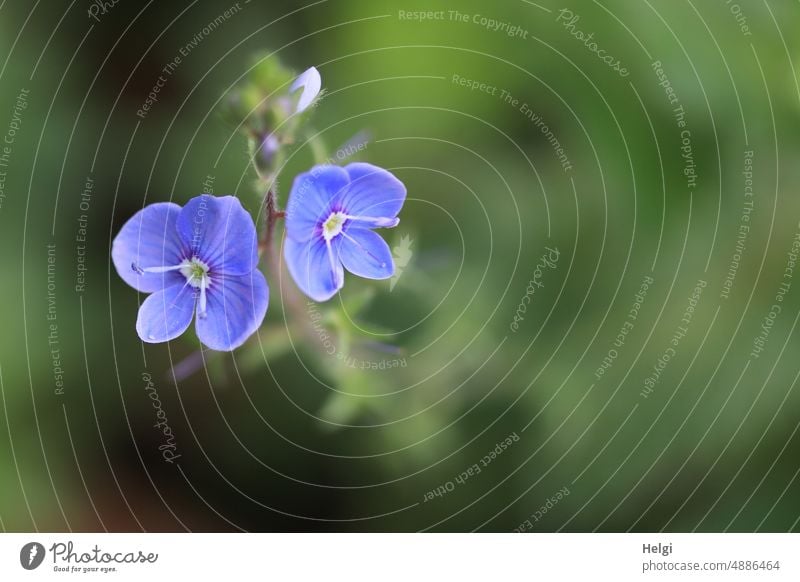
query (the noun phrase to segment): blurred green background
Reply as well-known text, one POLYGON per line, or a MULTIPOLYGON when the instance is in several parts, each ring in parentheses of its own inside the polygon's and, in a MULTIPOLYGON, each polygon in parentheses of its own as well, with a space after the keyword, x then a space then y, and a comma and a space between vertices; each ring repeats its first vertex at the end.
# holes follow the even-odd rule
MULTIPOLYGON (((798 309, 800 282, 793 279, 793 242, 800 231, 799 4, 785 1, 741 3, 652 0, 448 2, 327 0, 306 5, 288 2, 122 2, 102 10, 89 2, 37 3, 8 0, 0 5, 0 133, 11 138, 0 173, 1 306, 0 524, 5 531, 274 530, 369 531, 756 531, 797 531, 800 512, 798 309), (110 240, 142 205, 171 199, 182 205, 213 182, 214 194, 233 193, 258 219, 261 204, 244 137, 218 116, 219 103, 261 55, 272 53, 298 72, 317 65, 327 92, 311 120, 332 154, 365 129, 372 139, 359 158, 393 170, 410 192, 398 228, 382 234, 411 255, 395 285, 349 278, 339 298, 293 312, 284 305, 297 292, 285 273, 266 272, 273 296, 262 333, 233 354, 200 353, 190 336, 167 345, 142 345, 134 330, 139 296, 119 279, 109 261, 110 240), (190 48, 144 119, 136 115, 165 65, 190 48), (176 460, 166 463, 153 400, 149 377, 174 435, 176 460), (618 59, 630 74, 623 77, 593 51, 618 59), (558 250, 558 262, 536 268, 547 248, 558 250), (441 11, 423 22, 409 15, 417 11, 441 11), (695 306, 690 299, 699 280, 706 284, 695 306), (665 77, 678 100, 670 104, 665 77)), ((278 180, 282 205, 295 175, 315 163, 311 145, 298 142, 278 180)))

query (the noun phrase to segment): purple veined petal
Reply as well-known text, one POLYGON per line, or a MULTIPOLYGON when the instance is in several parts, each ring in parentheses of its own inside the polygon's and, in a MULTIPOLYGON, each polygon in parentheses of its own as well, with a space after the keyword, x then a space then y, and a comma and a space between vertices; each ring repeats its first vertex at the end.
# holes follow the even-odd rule
POLYGON ((147 206, 138 212, 125 223, 113 241, 111 254, 113 263, 119 275, 127 284, 141 292, 151 293, 172 285, 184 282, 184 277, 177 271, 157 273, 144 273, 139 269, 179 265, 187 251, 177 231, 176 222, 182 208, 175 203, 156 203, 147 206))
POLYGON ((194 293, 197 289, 187 284, 184 279, 184 285, 179 283, 158 291, 147 297, 140 307, 136 324, 136 330, 142 341, 149 343, 159 343, 169 341, 179 336, 188 328, 194 314, 195 300, 194 293))
POLYGON ((258 259, 256 229, 252 218, 242 206, 238 199, 232 196, 216 197, 208 193, 191 199, 181 211, 177 221, 178 232, 192 255, 206 263, 214 274, 231 275, 235 276, 248 274, 256 267, 258 259))
POLYGON ((339 236, 340 242, 338 246, 338 257, 346 269, 355 275, 369 279, 387 279, 394 274, 394 261, 389 245, 376 233, 366 228, 349 228, 339 236))
POLYGON ((363 224, 369 228, 378 226, 385 227, 395 226, 398 222, 387 219, 394 219, 401 209, 406 198, 406 189, 403 183, 388 171, 373 165, 365 163, 354 163, 344 167, 351 180, 350 186, 342 193, 336 202, 346 214, 353 216, 385 219, 382 224, 363 224))
POLYGON ((369 229, 357 228, 352 228, 345 231, 339 236, 340 241, 338 245, 338 257, 347 270, 358 276, 370 279, 388 279, 394 274, 395 268, 391 251, 387 243, 376 233, 369 229))
POLYGON ((326 219, 333 210, 332 201, 348 186, 349 180, 347 172, 338 166, 327 165, 315 166, 310 172, 298 175, 293 184, 286 209, 286 231, 289 238, 302 242, 310 240, 318 231, 320 222, 326 219))
POLYGON ((242 276, 228 276, 212 280, 211 285, 206 292, 207 299, 206 317, 197 317, 195 325, 199 341, 209 348, 220 351, 230 351, 242 345, 261 326, 267 310, 269 295, 269 289, 264 275, 257 268, 250 273, 242 276))
POLYGON ((290 88, 290 93, 294 93, 302 87, 303 89, 302 93, 295 109, 295 113, 301 113, 309 107, 320 93, 321 87, 321 75, 315 67, 311 67, 295 79, 290 88))
POLYGON ((341 289, 344 283, 344 274, 342 264, 337 257, 338 250, 335 246, 336 240, 329 246, 321 236, 302 242, 286 237, 284 243, 284 255, 288 269, 295 282, 302 291, 315 301, 327 301, 341 289))

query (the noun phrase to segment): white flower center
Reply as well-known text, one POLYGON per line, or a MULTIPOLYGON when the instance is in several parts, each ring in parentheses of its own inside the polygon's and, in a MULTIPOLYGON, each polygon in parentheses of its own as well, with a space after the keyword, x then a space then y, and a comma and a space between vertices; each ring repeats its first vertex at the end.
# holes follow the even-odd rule
POLYGON ((210 283, 210 278, 208 274, 209 268, 207 264, 195 257, 184 260, 180 265, 180 273, 187 279, 187 283, 195 288, 208 287, 210 283))
POLYGON ((341 212, 333 212, 323 224, 323 235, 325 240, 329 241, 341 233, 344 224, 348 217, 347 215, 341 212))

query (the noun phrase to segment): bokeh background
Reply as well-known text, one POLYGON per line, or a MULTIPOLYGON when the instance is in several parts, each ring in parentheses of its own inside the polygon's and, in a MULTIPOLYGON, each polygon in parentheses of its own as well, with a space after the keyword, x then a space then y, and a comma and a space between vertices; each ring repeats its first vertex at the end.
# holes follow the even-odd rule
MULTIPOLYGON (((0 174, 0 322, 0 527, 6 531, 513 531, 797 531, 800 514, 799 272, 792 249, 800 228, 800 79, 800 3, 790 0, 752 2, 646 0, 453 2, 325 0, 307 4, 273 0, 89 3, 6 0, 0 4, 0 134, 11 138, 0 174), (383 233, 405 265, 393 284, 348 278, 343 293, 326 304, 285 307, 297 293, 286 273, 266 271, 273 295, 263 331, 235 353, 201 352, 191 334, 167 345, 143 345, 133 329, 141 296, 120 281, 109 261, 110 243, 122 224, 145 204, 169 200, 182 204, 205 189, 237 195, 259 221, 261 201, 245 138, 218 114, 220 102, 265 54, 298 71, 317 66, 327 92, 310 121, 332 154, 349 140, 370 140, 356 158, 390 168, 410 192, 398 228, 383 233), (144 119, 136 115, 165 65, 190 47, 144 119), (174 436, 174 459, 165 459, 153 393, 174 436), (591 43, 628 69, 625 77, 600 60, 591 43), (441 11, 439 20, 413 20, 413 11, 441 11)), ((279 176, 278 197, 284 204, 293 177, 314 164, 314 147, 299 141, 279 176)))

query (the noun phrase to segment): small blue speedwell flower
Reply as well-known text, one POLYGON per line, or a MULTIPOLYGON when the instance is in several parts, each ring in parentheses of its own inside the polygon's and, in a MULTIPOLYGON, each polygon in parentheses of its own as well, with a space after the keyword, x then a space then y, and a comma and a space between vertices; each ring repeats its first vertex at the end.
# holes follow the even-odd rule
POLYGON ((344 283, 344 268, 356 275, 371 279, 388 279, 393 275, 395 268, 391 252, 386 242, 372 230, 379 227, 390 228, 400 223, 397 216, 406 198, 406 188, 394 175, 385 170, 366 163, 354 163, 343 168, 330 165, 316 166, 311 172, 299 175, 293 185, 286 211, 286 236, 284 254, 289 271, 296 283, 304 293, 316 301, 328 300, 340 290, 344 283))
POLYGON ((192 199, 183 208, 173 203, 156 203, 143 208, 125 224, 113 242, 112 259, 121 279, 139 291, 150 294, 140 306, 136 325, 137 333, 144 342, 153 343, 169 341, 181 335, 189 326, 196 312, 196 333, 201 343, 214 350, 227 351, 235 349, 259 328, 266 314, 269 292, 265 278, 257 268, 258 259, 256 230, 252 219, 234 196, 216 197, 205 194, 192 199))

